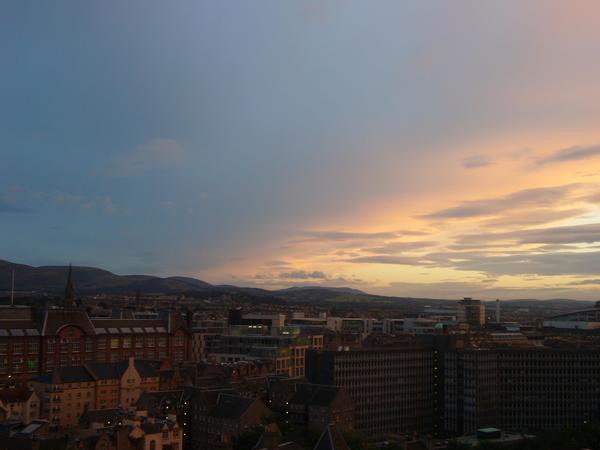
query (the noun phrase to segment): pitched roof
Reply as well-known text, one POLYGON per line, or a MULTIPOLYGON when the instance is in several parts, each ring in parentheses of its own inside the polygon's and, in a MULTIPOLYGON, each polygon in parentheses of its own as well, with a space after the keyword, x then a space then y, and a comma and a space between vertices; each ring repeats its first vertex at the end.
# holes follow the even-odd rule
POLYGON ((142 378, 158 377, 159 375, 160 364, 155 361, 141 360, 135 360, 134 363, 136 369, 142 378))
POLYGON ((231 394, 226 394, 220 393, 217 399, 217 403, 209 413, 209 416, 228 419, 238 419, 243 415, 256 400, 231 394))
POLYGON ((30 398, 33 392, 27 388, 6 388, 0 390, 0 400, 5 403, 25 402, 30 398))
POLYGON ((47 336, 55 336, 59 330, 65 326, 70 325, 74 326, 82 330, 87 335, 94 335, 95 331, 94 327, 86 311, 81 309, 71 308, 62 308, 58 309, 49 309, 46 311, 43 323, 42 335, 47 336))
POLYGON ((176 390, 172 391, 142 392, 136 403, 137 410, 141 410, 150 411, 168 404, 179 405, 189 397, 184 390, 176 390))
POLYGON ((338 428, 335 424, 330 424, 323 432, 313 450, 351 450, 342 435, 338 428))
POLYGON ((291 403, 321 406, 328 406, 331 404, 338 394, 340 389, 334 386, 312 384, 308 383, 297 383, 295 386, 295 393, 289 401, 291 403))
POLYGON ((94 377, 87 368, 83 366, 77 367, 63 367, 54 369, 54 371, 46 373, 34 380, 40 382, 48 384, 58 384, 78 382, 85 382, 94 381, 94 377))
POLYGON ((121 415, 123 415, 123 411, 115 408, 116 409, 90 410, 84 411, 80 418, 79 423, 90 423, 94 422, 99 423, 107 423, 110 421, 116 423, 117 418, 121 415))
MULTIPOLYGON (((129 361, 119 361, 121 362, 103 363, 92 363, 86 365, 95 378, 103 380, 108 379, 117 379, 121 378, 129 366, 129 361)), ((142 378, 154 377, 158 377, 159 375, 158 371, 154 362, 142 360, 134 360, 134 366, 142 378)))

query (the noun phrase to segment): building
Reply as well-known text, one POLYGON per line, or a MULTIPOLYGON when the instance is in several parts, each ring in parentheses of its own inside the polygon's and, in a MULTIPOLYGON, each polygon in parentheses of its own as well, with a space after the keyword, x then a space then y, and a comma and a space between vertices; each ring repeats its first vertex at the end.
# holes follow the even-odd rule
POLYGON ((172 311, 165 311, 160 319, 102 319, 90 318, 85 310, 71 307, 38 309, 30 307, 9 306, 0 308, 0 386, 26 382, 43 374, 52 372, 55 368, 74 367, 84 364, 127 361, 129 357, 152 360, 168 360, 175 364, 189 360, 191 353, 191 335, 186 322, 181 313, 172 311))
POLYGON ((213 352, 215 348, 219 345, 221 335, 226 334, 227 328, 227 321, 223 320, 214 320, 202 319, 194 323, 192 330, 192 360, 196 362, 206 362, 209 354, 213 352))
POLYGON ((163 449, 180 450, 184 447, 182 446, 183 438, 183 433, 177 423, 170 420, 165 420, 155 419, 153 420, 137 420, 134 425, 129 435, 130 439, 135 441, 139 441, 137 448, 144 450, 159 450, 163 449))
POLYGON ((260 425, 264 419, 270 415, 271 411, 260 399, 243 397, 232 393, 220 392, 204 392, 199 394, 203 399, 198 399, 198 408, 194 410, 193 421, 193 428, 197 433, 192 448, 226 449, 230 447, 235 437, 260 425))
POLYGON ((408 348, 400 348, 396 347, 350 351, 309 351, 307 357, 307 378, 312 383, 332 385, 344 388, 353 400, 355 407, 355 429, 372 436, 379 436, 390 433, 430 432, 433 428, 437 377, 434 364, 434 349, 416 346, 408 348))
POLYGON ((0 390, 0 421, 18 421, 27 424, 40 418, 40 399, 34 390, 24 387, 18 388, 6 388, 0 390))
POLYGON ((334 424, 343 432, 354 430, 354 403, 345 389, 333 386, 319 385, 307 383, 295 383, 293 392, 286 405, 285 412, 291 421, 297 424, 321 431, 325 429, 329 424, 334 424))
POLYGON ((133 406, 143 392, 159 390, 159 375, 157 367, 146 361, 138 361, 131 358, 126 362, 85 365, 76 367, 58 368, 35 379, 30 384, 41 400, 41 414, 43 418, 49 419, 51 425, 61 427, 69 427, 77 424, 81 415, 88 410, 114 409, 118 407, 125 408, 133 406))
POLYGON ((305 373, 305 354, 314 342, 322 346, 323 340, 322 335, 315 336, 303 332, 298 328, 292 327, 274 328, 264 325, 230 325, 229 334, 220 336, 220 344, 208 357, 219 363, 228 363, 242 361, 271 360, 277 374, 285 374, 294 378, 303 377, 305 373))
POLYGON ((570 312, 554 316, 543 322, 543 326, 546 328, 569 329, 588 330, 600 329, 600 302, 596 302, 593 309, 592 308, 570 312))
POLYGON ((515 347, 506 346, 499 348, 469 348, 446 351, 444 385, 445 391, 444 414, 446 431, 451 434, 474 433, 478 428, 494 426, 513 431, 523 432, 558 429, 570 426, 575 427, 600 418, 600 350, 596 348, 579 348, 567 346, 561 348, 539 347, 515 347))
POLYGON ((485 306, 481 300, 476 300, 466 296, 464 299, 458 302, 457 313, 457 318, 459 323, 463 323, 476 328, 485 325, 485 306))

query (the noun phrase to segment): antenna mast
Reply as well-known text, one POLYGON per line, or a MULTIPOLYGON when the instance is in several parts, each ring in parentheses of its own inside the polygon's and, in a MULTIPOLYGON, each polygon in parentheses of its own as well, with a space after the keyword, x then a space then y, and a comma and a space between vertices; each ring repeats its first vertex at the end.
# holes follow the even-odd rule
POLYGON ((14 285, 15 275, 15 271, 13 268, 12 272, 12 276, 11 291, 11 307, 14 306, 14 285))

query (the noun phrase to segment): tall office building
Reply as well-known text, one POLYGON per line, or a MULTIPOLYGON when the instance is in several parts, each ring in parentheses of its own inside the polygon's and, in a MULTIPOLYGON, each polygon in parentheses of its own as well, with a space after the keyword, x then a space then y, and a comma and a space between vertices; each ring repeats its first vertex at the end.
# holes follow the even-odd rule
POLYGON ((357 430, 372 436, 390 433, 427 433, 432 432, 436 407, 436 388, 438 381, 437 368, 434 363, 436 353, 432 348, 414 347, 412 348, 387 348, 350 351, 308 351, 307 356, 307 378, 313 383, 333 385, 345 388, 355 403, 355 426, 357 430))

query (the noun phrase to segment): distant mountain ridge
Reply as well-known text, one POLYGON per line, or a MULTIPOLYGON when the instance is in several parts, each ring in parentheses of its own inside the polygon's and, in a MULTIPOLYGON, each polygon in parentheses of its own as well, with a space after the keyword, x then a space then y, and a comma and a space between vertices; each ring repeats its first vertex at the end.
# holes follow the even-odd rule
MULTIPOLYGON (((241 287, 230 285, 214 285, 198 279, 183 276, 161 277, 146 275, 118 275, 104 269, 82 266, 72 266, 76 295, 111 294, 133 294, 139 291, 145 294, 204 294, 213 297, 225 294, 238 294, 257 299, 306 303, 334 302, 348 304, 359 303, 385 306, 400 305, 404 307, 421 309, 423 306, 444 304, 449 299, 387 296, 369 294, 359 290, 347 287, 307 286, 299 286, 276 290, 270 290, 253 287, 241 287)), ((0 260, 0 292, 10 291, 11 271, 15 270, 15 290, 20 291, 62 295, 64 291, 67 278, 68 266, 41 266, 37 267, 0 260)), ((571 310, 591 306, 594 302, 565 299, 538 300, 534 299, 502 300, 503 306, 522 307, 551 307, 571 310)), ((494 302, 486 302, 491 308, 494 302)))
MULTIPOLYGON (((147 275, 118 275, 103 269, 81 266, 73 266, 73 277, 77 292, 86 294, 101 293, 131 293, 139 290, 145 293, 169 293, 212 289, 213 285, 197 279, 185 277, 168 277, 164 278, 147 275)), ((68 266, 44 266, 36 267, 0 260, 0 291, 10 290, 11 272, 15 270, 15 289, 21 291, 30 291, 52 293, 62 293, 66 282, 68 266)))
MULTIPOLYGON (((258 288, 223 285, 214 285, 195 278, 182 276, 162 277, 147 275, 118 275, 104 269, 84 266, 73 266, 72 270, 76 291, 82 294, 111 293, 130 294, 139 291, 143 293, 156 293, 169 294, 186 292, 219 291, 227 292, 234 291, 259 296, 278 295, 295 297, 310 293, 317 296, 324 293, 349 294, 357 294, 368 295, 363 292, 355 289, 344 287, 322 287, 318 286, 296 287, 272 291, 258 288)), ((41 266, 37 267, 0 260, 0 291, 10 291, 11 273, 15 270, 15 290, 20 291, 29 291, 43 293, 63 294, 67 277, 68 266, 41 266)))

